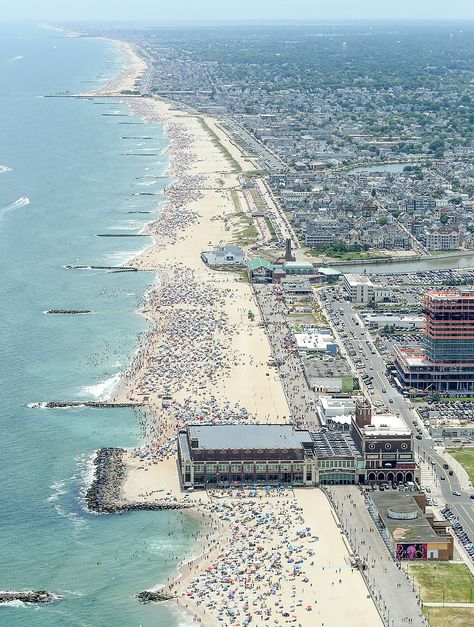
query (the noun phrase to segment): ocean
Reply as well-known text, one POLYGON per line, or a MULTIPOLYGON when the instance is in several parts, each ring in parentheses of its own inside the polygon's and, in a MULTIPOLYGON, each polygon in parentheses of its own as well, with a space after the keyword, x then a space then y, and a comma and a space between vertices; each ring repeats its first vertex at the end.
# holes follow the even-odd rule
POLYGON ((115 99, 91 100, 43 97, 51 94, 91 90, 119 71, 121 60, 118 45, 104 40, 65 37, 61 32, 30 24, 0 25, 0 415, 1 426, 0 553, 0 590, 47 590, 63 597, 58 603, 36 607, 19 604, 0 606, 0 626, 186 626, 187 620, 162 605, 139 605, 134 595, 167 579, 184 556, 191 553, 198 523, 179 512, 133 512, 121 515, 96 515, 86 512, 82 496, 92 471, 91 456, 101 446, 131 446, 141 443, 141 414, 127 409, 45 409, 27 407, 31 403, 101 398, 128 366, 147 323, 138 311, 154 275, 147 273, 114 273, 98 270, 67 270, 64 265, 116 265, 147 245, 147 238, 97 238, 98 233, 134 233, 159 212, 165 180, 167 140, 162 127, 144 124, 115 99), (46 315, 48 309, 88 309, 89 315, 46 315), (143 190, 158 192, 156 196, 138 196, 143 190), (129 156, 145 149, 151 156, 129 156))

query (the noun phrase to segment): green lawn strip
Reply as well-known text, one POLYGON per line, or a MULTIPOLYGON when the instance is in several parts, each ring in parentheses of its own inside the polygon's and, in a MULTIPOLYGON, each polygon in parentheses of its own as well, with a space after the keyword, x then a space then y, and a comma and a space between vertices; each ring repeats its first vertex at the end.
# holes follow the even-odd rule
POLYGON ((243 227, 238 230, 233 239, 232 243, 236 245, 243 246, 254 244, 258 239, 258 230, 254 224, 253 219, 244 212, 242 206, 238 193, 234 190, 231 190, 231 195, 234 206, 236 212, 230 217, 235 217, 239 222, 238 227, 243 227))
POLYGON ((434 563, 425 563, 409 564, 408 567, 410 578, 414 577, 414 582, 415 588, 420 587, 421 598, 425 602, 453 602, 468 603, 474 601, 474 578, 465 564, 456 564, 444 562, 438 562, 434 563))
POLYGON ((474 447, 470 448, 466 447, 460 447, 462 448, 451 449, 447 449, 450 454, 461 464, 468 474, 470 479, 471 483, 474 484, 474 447))
POLYGON ((232 155, 228 149, 223 145, 219 137, 215 131, 209 126, 203 118, 199 117, 198 119, 203 129, 210 135, 215 146, 219 148, 225 157, 236 171, 241 172, 242 168, 238 162, 232 155))
POLYGON ((431 627, 464 627, 474 624, 474 608, 462 608, 452 607, 448 608, 438 607, 428 607, 424 606, 423 611, 431 627))

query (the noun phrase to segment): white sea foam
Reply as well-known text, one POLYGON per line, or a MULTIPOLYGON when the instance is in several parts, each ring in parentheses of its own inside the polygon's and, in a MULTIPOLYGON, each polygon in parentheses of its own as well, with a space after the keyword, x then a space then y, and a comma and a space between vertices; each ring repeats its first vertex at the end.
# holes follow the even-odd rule
POLYGON ((67 491, 66 487, 66 483, 63 479, 62 481, 54 482, 50 487, 52 494, 47 498, 48 502, 56 502, 59 500, 60 496, 64 495, 67 491))
POLYGON ((17 56, 16 56, 10 59, 9 62, 12 62, 22 60, 24 59, 24 56, 20 55, 19 55, 17 56))
POLYGON ((144 222, 136 220, 124 220, 119 223, 113 226, 109 227, 110 230, 123 231, 129 231, 136 230, 144 227, 144 222))
POLYGON ((84 494, 86 490, 90 487, 95 475, 95 466, 94 461, 96 457, 96 451, 90 454, 86 454, 82 455, 76 459, 79 469, 80 478, 81 486, 81 494, 84 494))
POLYGON ((71 409, 77 410, 85 407, 83 403, 75 405, 63 405, 55 407, 48 407, 48 402, 31 402, 27 404, 28 409, 29 408, 52 409, 68 410, 71 409))
POLYGON ((0 608, 3 607, 16 607, 20 608, 23 607, 27 607, 27 605, 23 602, 19 600, 11 600, 13 601, 3 602, 5 603, 0 603, 0 608))
POLYGON ((139 186, 149 186, 154 185, 158 182, 157 181, 156 179, 152 180, 142 181, 136 184, 139 186))
POLYGON ((5 214, 10 211, 15 210, 21 208, 30 204, 30 199, 27 197, 20 197, 19 199, 9 205, 5 207, 0 208, 0 218, 5 214))
POLYGON ((0 164, 0 174, 5 173, 13 170, 9 167, 5 165, 0 164))
POLYGON ((117 373, 117 374, 102 382, 97 384, 83 387, 79 395, 88 395, 93 397, 99 400, 107 400, 113 389, 119 381, 122 373, 117 373))

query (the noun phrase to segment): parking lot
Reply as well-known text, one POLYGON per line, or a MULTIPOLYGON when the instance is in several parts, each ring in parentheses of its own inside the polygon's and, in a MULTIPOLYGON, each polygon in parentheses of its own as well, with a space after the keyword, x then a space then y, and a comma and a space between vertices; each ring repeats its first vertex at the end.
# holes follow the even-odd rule
POLYGON ((468 534, 464 529, 462 525, 451 509, 447 507, 441 510, 442 515, 448 520, 450 521, 452 529, 459 540, 470 557, 474 563, 474 546, 468 534))

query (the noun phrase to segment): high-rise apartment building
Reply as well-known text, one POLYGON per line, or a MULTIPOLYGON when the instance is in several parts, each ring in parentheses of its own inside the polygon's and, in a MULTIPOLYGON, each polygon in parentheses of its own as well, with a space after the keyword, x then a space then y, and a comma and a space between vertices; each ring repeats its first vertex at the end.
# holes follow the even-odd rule
POLYGON ((413 392, 421 391, 426 393, 435 392, 456 396, 474 392, 474 291, 464 292, 456 290, 429 291, 423 300, 425 324, 423 330, 425 341, 424 351, 415 351, 400 348, 396 349, 395 363, 397 381, 401 387, 408 388, 413 392))
POLYGON ((424 331, 425 336, 426 354, 432 362, 453 363, 474 362, 474 293, 470 292, 466 293, 455 291, 434 291, 428 293, 423 300, 425 322, 424 331))

